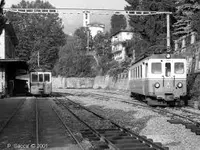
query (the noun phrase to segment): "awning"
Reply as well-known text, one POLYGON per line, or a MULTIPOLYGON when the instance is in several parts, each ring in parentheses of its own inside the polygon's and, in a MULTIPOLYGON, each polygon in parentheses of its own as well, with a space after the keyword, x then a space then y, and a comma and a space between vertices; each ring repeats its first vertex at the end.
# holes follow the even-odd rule
POLYGON ((17 59, 0 59, 0 64, 10 65, 15 68, 20 69, 24 69, 28 70, 28 65, 26 61, 17 59))

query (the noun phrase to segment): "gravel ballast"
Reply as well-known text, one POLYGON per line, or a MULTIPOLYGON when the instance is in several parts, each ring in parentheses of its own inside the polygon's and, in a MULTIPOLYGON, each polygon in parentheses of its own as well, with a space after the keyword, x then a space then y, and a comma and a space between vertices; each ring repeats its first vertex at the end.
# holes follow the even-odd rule
MULTIPOLYGON (((178 124, 171 124, 167 122, 170 118, 152 111, 150 109, 121 102, 120 103, 120 99, 132 100, 127 93, 123 92, 120 95, 120 92, 116 92, 115 97, 118 95, 119 98, 113 99, 113 97, 110 99, 106 97, 110 95, 107 91, 105 101, 102 97, 98 98, 98 96, 92 97, 90 94, 90 90, 80 89, 81 90, 75 89, 69 89, 71 90, 66 89, 62 89, 61 92, 65 93, 73 93, 66 97, 70 99, 80 103, 94 111, 99 114, 106 117, 123 126, 139 134, 147 137, 153 139, 154 142, 161 142, 165 146, 169 147, 170 150, 200 150, 200 136, 190 131, 190 129, 186 129, 185 126, 178 124), (80 95, 83 94, 83 96, 80 95)), ((95 92, 98 93, 98 90, 91 89, 91 92, 95 92)), ((99 94, 101 93, 103 96, 103 90, 99 90, 99 94)), ((112 92, 110 94, 112 97, 112 92)))

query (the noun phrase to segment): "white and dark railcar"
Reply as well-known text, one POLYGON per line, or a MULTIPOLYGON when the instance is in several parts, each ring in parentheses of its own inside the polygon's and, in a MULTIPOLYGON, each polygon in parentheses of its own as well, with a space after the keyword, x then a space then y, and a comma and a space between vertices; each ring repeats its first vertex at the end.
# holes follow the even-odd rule
POLYGON ((44 70, 40 69, 32 71, 30 73, 30 92, 32 95, 39 96, 49 96, 52 92, 52 75, 51 71, 44 70))
POLYGON ((187 81, 186 83, 187 76, 186 59, 182 57, 172 54, 154 54, 150 56, 139 60, 132 65, 129 70, 129 86, 131 93, 132 96, 139 96, 143 98, 150 105, 177 105, 181 104, 184 105, 186 100, 185 97, 187 93, 187 85, 186 87, 187 81))

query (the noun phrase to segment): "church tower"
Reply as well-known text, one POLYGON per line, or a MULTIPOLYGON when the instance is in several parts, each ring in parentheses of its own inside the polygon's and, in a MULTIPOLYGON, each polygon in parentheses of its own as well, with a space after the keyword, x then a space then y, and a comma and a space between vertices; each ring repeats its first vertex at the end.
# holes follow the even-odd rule
POLYGON ((87 26, 90 22, 90 12, 88 11, 84 11, 83 14, 83 27, 87 27, 87 26))

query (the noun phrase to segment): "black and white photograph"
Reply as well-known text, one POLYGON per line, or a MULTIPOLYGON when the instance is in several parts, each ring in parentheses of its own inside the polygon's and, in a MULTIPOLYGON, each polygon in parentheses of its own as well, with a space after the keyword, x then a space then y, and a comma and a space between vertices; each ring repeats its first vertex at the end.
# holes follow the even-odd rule
POLYGON ((69 1, 59 0, 0 0, 0 150, 200 150, 200 0, 195 0, 83 0, 73 0, 69 1))

